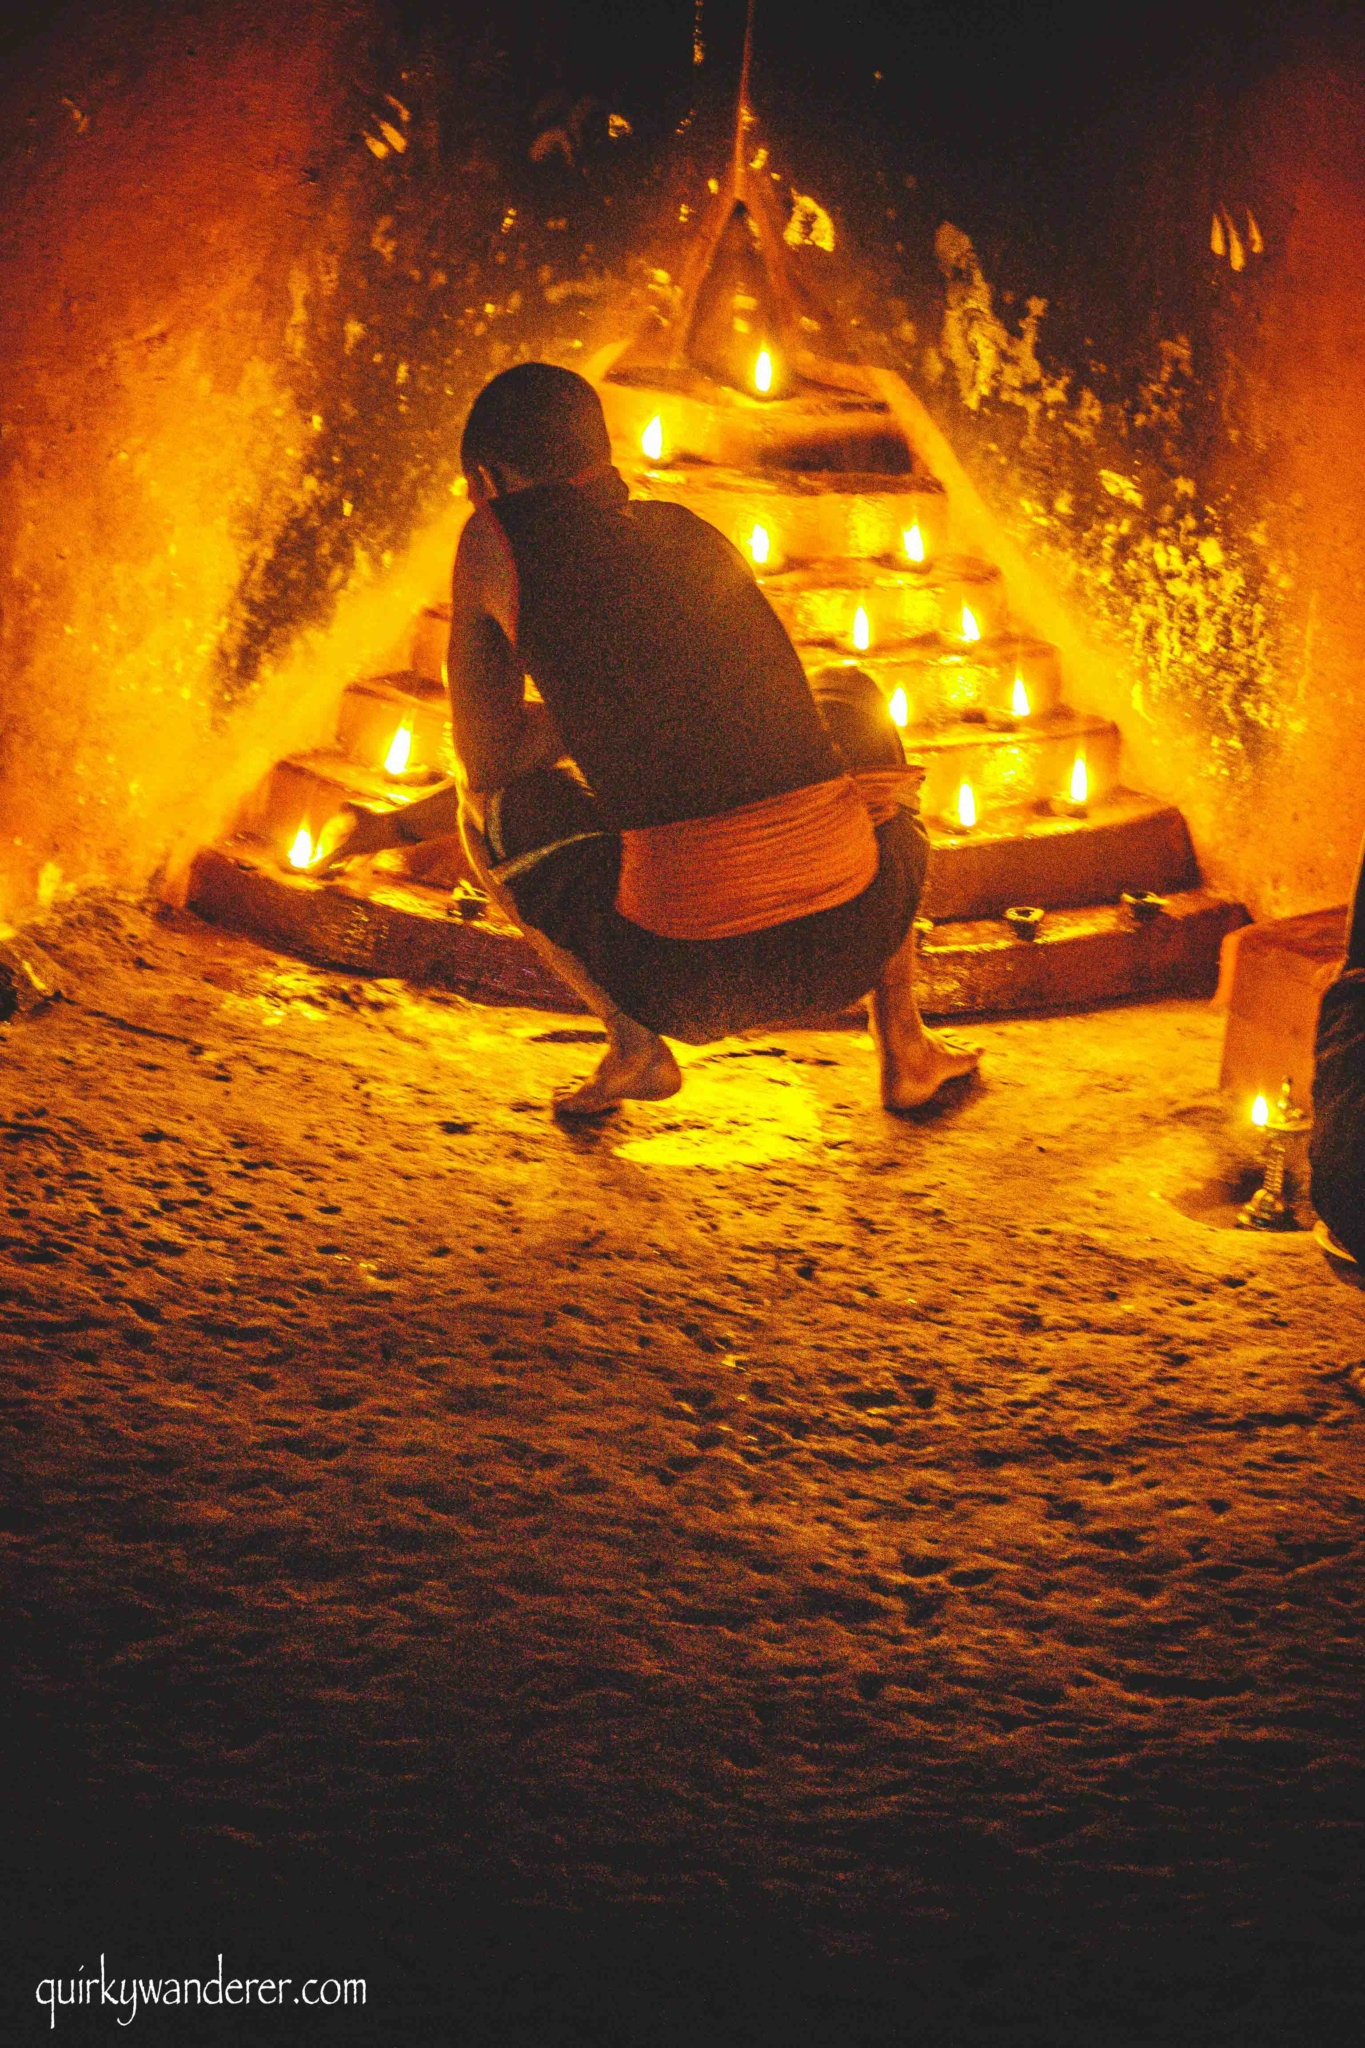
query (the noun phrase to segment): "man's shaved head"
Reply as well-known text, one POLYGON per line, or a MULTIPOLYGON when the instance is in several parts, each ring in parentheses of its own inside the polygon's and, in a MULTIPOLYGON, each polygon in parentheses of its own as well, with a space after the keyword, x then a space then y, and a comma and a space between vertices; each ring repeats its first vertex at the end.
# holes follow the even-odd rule
POLYGON ((461 459, 465 474, 471 478, 479 466, 495 475, 510 471, 531 484, 562 481, 611 462, 610 443, 601 402, 590 384, 576 372, 547 363, 527 362, 502 371, 485 386, 471 408, 462 436, 461 459))

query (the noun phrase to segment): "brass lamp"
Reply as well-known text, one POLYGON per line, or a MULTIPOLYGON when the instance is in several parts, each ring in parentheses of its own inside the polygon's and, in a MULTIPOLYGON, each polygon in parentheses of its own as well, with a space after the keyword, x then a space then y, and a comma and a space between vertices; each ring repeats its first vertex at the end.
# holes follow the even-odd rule
POLYGON ((1239 1211, 1236 1219, 1238 1228, 1261 1230, 1292 1231, 1302 1227, 1284 1195, 1287 1150, 1290 1142, 1306 1133, 1312 1126, 1311 1114, 1293 1105, 1291 1080, 1286 1076, 1278 1097, 1266 1116, 1265 1127, 1267 1138, 1263 1185, 1239 1211))

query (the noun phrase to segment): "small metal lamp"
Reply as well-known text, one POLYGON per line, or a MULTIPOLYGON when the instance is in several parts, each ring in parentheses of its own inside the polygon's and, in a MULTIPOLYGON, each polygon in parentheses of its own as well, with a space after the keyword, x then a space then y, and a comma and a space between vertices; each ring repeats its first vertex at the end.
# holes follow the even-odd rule
POLYGON ((1286 1076, 1276 1102, 1270 1109, 1265 1126, 1267 1138, 1263 1185, 1239 1211, 1236 1219, 1238 1228, 1292 1232, 1302 1227, 1284 1195, 1287 1147, 1292 1140, 1301 1136, 1311 1128, 1311 1114, 1293 1105, 1290 1079, 1286 1076))

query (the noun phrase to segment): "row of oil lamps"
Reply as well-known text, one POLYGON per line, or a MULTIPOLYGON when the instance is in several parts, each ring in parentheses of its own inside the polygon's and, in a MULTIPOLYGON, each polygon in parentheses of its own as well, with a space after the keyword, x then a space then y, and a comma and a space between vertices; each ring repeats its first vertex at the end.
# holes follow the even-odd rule
MULTIPOLYGON (((1057 807, 1066 814, 1079 818, 1087 815, 1089 799, 1089 777, 1084 755, 1078 752, 1073 765, 1066 798, 1058 800, 1057 807)), ((974 786, 964 778, 959 785, 955 809, 944 821, 955 831, 970 832, 980 823, 980 810, 974 786)), ((384 760, 384 771, 396 780, 403 778, 409 771, 413 733, 412 722, 405 720, 395 734, 384 760)), ((297 870, 307 870, 317 857, 317 844, 307 826, 300 826, 287 855, 290 866, 297 870)), ((894 722, 903 726, 906 721, 903 691, 897 690, 890 702, 889 709, 894 722)))

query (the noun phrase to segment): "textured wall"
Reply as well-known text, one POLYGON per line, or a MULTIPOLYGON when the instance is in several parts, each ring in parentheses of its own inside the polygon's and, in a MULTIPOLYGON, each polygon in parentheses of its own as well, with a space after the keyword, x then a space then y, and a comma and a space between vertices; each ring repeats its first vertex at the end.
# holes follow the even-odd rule
MULTIPOLYGON (((1259 330, 1247 352, 1246 439, 1269 450, 1268 536, 1290 573, 1280 622, 1278 678, 1287 715, 1282 743, 1243 818, 1237 856, 1257 899, 1277 910, 1293 911, 1344 899, 1365 822, 1365 83, 1359 75, 1322 68, 1276 82, 1250 116, 1254 147, 1284 226, 1283 255, 1268 282, 1259 330)), ((1243 460, 1241 447, 1231 447, 1225 460, 1232 469, 1243 460)))
MULTIPOLYGON (((0 222, 0 918, 101 877, 137 886, 209 835, 267 760, 323 735, 346 676, 384 665, 410 612, 443 584, 458 510, 449 490, 462 411, 482 378, 517 354, 576 355, 635 316, 696 218, 719 129, 674 134, 680 110, 639 59, 633 137, 552 48, 497 26, 496 9, 400 9, 375 0, 310 0, 286 13, 247 0, 130 1, 72 15, 12 70, 0 140, 7 208, 0 222)), ((1365 98, 1351 63, 1313 51, 1206 104, 1134 107, 1097 157, 1090 226, 1065 232, 1024 205, 1004 242, 1015 298, 985 279, 970 242, 993 243, 973 213, 933 251, 939 214, 913 181, 914 137, 882 137, 875 172, 852 144, 828 184, 863 335, 923 393, 984 499, 1081 628, 1073 695, 1122 723, 1132 777, 1185 806, 1208 875, 1264 915, 1342 897, 1365 816, 1359 722, 1365 511, 1361 447, 1365 289, 1365 98), (1209 248, 1215 206, 1239 227, 1242 268, 1209 248), (1055 302, 1031 312, 1030 279, 1055 302), (1248 210, 1265 244, 1250 252, 1248 210)), ((791 136, 791 177, 810 186, 799 135, 791 136)))
POLYGON ((31 64, 5 175, 15 199, 0 230, 0 879, 15 909, 72 881, 142 879, 231 737, 219 718, 216 650, 236 608, 254 537, 281 524, 300 481, 308 420, 299 413, 284 336, 290 267, 322 230, 325 166, 345 121, 335 81, 346 78, 345 22, 306 6, 284 13, 262 6, 85 20, 31 64))
MULTIPOLYGON (((1365 820, 1365 473, 1358 456, 1365 409, 1365 88, 1356 56, 1314 49, 1201 106, 1179 98, 1129 126, 1122 177, 1113 144, 1063 304, 1004 297, 956 226, 938 236, 945 303, 938 334, 913 367, 939 422, 1006 535, 1018 545, 1012 583, 1039 624, 1066 643, 1073 699, 1121 723, 1129 778, 1182 804, 1208 877, 1262 915, 1287 914, 1345 899, 1365 820)), ((1014 260, 1028 274, 1028 246, 1014 260)))

